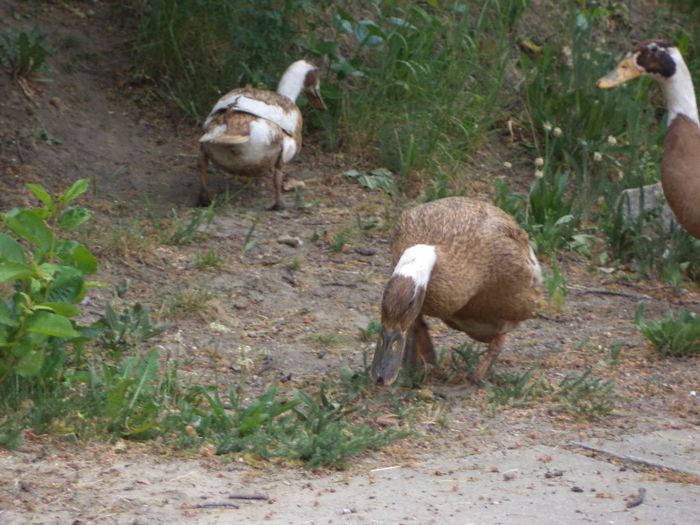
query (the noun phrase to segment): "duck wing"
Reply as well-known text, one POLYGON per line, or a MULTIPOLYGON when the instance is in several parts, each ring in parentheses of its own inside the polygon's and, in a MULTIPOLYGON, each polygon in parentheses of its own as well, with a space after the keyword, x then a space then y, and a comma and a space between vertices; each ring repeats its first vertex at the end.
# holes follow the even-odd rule
POLYGON ((300 112, 295 103, 288 98, 275 92, 249 88, 234 90, 221 97, 214 106, 204 123, 204 128, 207 129, 217 115, 231 113, 245 113, 274 123, 289 135, 294 135, 301 123, 300 112))

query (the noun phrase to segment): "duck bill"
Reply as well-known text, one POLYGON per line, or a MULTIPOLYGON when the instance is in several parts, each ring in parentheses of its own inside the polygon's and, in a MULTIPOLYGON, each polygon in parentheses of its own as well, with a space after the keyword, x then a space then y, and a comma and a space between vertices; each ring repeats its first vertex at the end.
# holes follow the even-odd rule
POLYGON ((383 327, 377 344, 371 368, 371 376, 374 383, 381 385, 390 385, 395 382, 402 364, 405 351, 406 341, 406 333, 400 330, 390 331, 383 327))
POLYGON ((598 80, 596 84, 599 89, 608 89, 613 88, 640 76, 641 72, 637 67, 634 56, 629 56, 624 59, 618 64, 616 68, 603 77, 598 80))
POLYGON ((316 109, 324 111, 328 109, 318 87, 314 87, 306 91, 308 102, 309 100, 310 105, 316 109))

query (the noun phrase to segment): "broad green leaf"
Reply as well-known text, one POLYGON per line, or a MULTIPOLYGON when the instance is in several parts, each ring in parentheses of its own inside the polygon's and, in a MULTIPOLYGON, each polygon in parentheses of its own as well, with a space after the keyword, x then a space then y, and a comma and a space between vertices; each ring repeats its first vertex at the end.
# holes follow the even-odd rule
POLYGON ((35 269, 29 265, 17 262, 2 262, 0 265, 0 283, 12 280, 22 279, 36 275, 35 269))
POLYGON ((38 210, 20 209, 14 209, 3 215, 4 222, 13 232, 22 238, 32 243, 43 251, 48 251, 51 247, 54 237, 52 232, 40 216, 38 210))
POLYGON ((50 210, 48 211, 53 212, 55 208, 52 199, 42 186, 36 184, 30 183, 25 186, 50 210))
POLYGON ((42 311, 36 313, 28 319, 26 328, 28 332, 42 334, 57 337, 69 337, 67 338, 78 337, 80 334, 74 329, 70 320, 60 315, 42 311))
POLYGON ((81 312, 79 307, 74 304, 70 303, 60 302, 47 302, 35 306, 38 309, 46 309, 61 316, 70 318, 79 315, 81 312))
POLYGON ((19 243, 11 237, 4 233, 0 232, 0 260, 4 259, 8 261, 22 263, 26 263, 26 258, 23 249, 19 243))
POLYGON ((75 303, 80 301, 85 292, 84 279, 82 272, 80 270, 70 266, 61 266, 54 277, 54 281, 51 284, 47 299, 51 302, 62 302, 75 303))
POLYGON ((78 227, 90 218, 90 212, 85 208, 79 207, 81 208, 70 207, 64 211, 59 220, 60 227, 65 230, 69 230, 78 227))
POLYGON ((45 356, 43 352, 36 350, 32 350, 26 354, 20 359, 15 368, 16 372, 21 376, 26 377, 34 377, 39 373, 44 362, 45 356))
POLYGON ((72 264, 85 274, 87 275, 96 273, 98 265, 98 262, 94 255, 86 248, 80 244, 73 252, 72 257, 72 264))
POLYGON ((69 204, 81 195, 88 189, 89 181, 88 179, 79 179, 67 190, 58 197, 59 202, 65 204, 69 204))
POLYGON ((15 327, 19 324, 16 318, 13 316, 11 311, 3 300, 0 300, 0 325, 10 326, 15 327))

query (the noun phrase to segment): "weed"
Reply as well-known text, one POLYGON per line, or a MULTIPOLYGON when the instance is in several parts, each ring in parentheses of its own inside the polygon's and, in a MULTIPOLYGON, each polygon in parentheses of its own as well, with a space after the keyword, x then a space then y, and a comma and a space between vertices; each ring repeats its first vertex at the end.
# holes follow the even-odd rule
POLYGON ((46 37, 34 27, 29 33, 9 28, 0 37, 0 64, 7 68, 15 78, 25 77, 40 70, 46 65, 46 60, 55 52, 54 48, 46 43, 46 37))
POLYGON ((337 252, 342 252, 343 248, 352 237, 352 230, 346 227, 337 232, 333 237, 330 243, 330 247, 332 251, 337 252))
POLYGON ((613 342, 608 349, 606 353, 606 359, 608 366, 612 368, 620 365, 621 359, 621 353, 623 346, 623 342, 618 340, 613 342))
POLYGON ((180 216, 174 208, 170 213, 170 216, 163 220, 159 220, 152 211, 149 210, 149 214, 151 223, 161 242, 173 245, 181 245, 188 244, 194 241, 204 227, 210 226, 214 218, 215 209, 215 203, 212 203, 209 207, 196 209, 188 219, 180 216))
POLYGON ((257 243, 257 241, 254 236, 257 225, 261 217, 257 216, 254 221, 253 221, 244 238, 243 249, 244 254, 248 253, 257 243))
POLYGON ((380 332, 381 328, 381 323, 375 320, 370 320, 366 328, 360 330, 362 340, 368 342, 373 342, 380 332))
POLYGON ((177 289, 164 299, 161 307, 160 314, 170 318, 178 318, 196 315, 203 315, 208 311, 209 305, 213 298, 211 292, 195 287, 177 289))
POLYGON ((354 180, 362 186, 371 190, 380 189, 390 195, 396 195, 398 192, 394 176, 390 171, 384 168, 379 168, 366 172, 368 171, 349 170, 343 173, 344 176, 352 180, 354 180))
POLYGON ((216 269, 221 268, 223 264, 223 258, 216 252, 210 249, 203 253, 197 255, 195 261, 195 265, 198 270, 203 270, 211 268, 216 269))
POLYGON ((638 330, 651 342, 661 355, 677 357, 700 353, 700 316, 680 308, 676 314, 669 312, 667 316, 661 320, 645 322, 643 319, 644 305, 640 303, 636 312, 635 323, 638 330))
POLYGON ((536 375, 538 371, 538 367, 533 367, 520 374, 516 373, 504 372, 496 374, 492 374, 487 384, 487 394, 489 405, 493 407, 507 404, 522 405, 527 404, 536 399, 543 397, 550 389, 550 387, 541 375, 536 375))
POLYGON ((138 304, 124 309, 118 315, 110 304, 107 305, 105 314, 98 324, 100 328, 100 343, 109 350, 122 352, 128 349, 133 348, 145 341, 162 333, 166 328, 154 326, 151 323, 149 310, 138 304))
POLYGON ((562 308, 565 302, 568 292, 567 283, 567 279, 561 274, 556 256, 552 256, 551 263, 551 274, 547 275, 544 280, 544 284, 548 294, 548 301, 558 310, 562 308))
POLYGON ((342 346, 348 344, 352 341, 352 338, 348 335, 337 332, 325 332, 327 333, 322 333, 312 336, 312 340, 321 346, 328 348, 332 348, 342 346))
POLYGON ((304 261, 304 256, 297 254, 290 258, 285 262, 285 267, 292 271, 296 271, 301 269, 304 261))
POLYGON ((452 374, 465 374, 469 377, 473 376, 482 357, 484 352, 477 349, 477 345, 470 343, 464 343, 458 348, 453 350, 450 354, 450 368, 452 374))
POLYGON ((570 373, 562 380, 554 394, 554 400, 556 404, 555 410, 566 413, 580 419, 601 419, 612 411, 617 397, 614 392, 615 385, 612 380, 605 380, 591 375, 591 369, 581 374, 570 373))

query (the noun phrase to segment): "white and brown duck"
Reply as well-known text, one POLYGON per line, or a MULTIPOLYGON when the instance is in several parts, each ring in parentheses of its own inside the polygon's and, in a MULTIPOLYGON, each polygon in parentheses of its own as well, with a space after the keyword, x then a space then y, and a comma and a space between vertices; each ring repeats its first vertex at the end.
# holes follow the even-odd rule
POLYGON ((665 41, 656 39, 639 43, 619 63, 616 68, 597 82, 597 87, 605 89, 615 87, 634 78, 642 76, 650 76, 660 84, 664 91, 668 113, 668 129, 665 141, 663 161, 661 171, 661 183, 665 197, 678 222, 694 237, 700 239, 700 123, 692 79, 687 66, 677 46, 665 41))
POLYGON ((284 178, 283 165, 291 161, 301 148, 302 114, 295 101, 303 89, 312 107, 325 110, 326 106, 320 92, 319 69, 305 60, 299 60, 290 65, 282 76, 276 92, 248 87, 235 89, 227 93, 218 100, 204 123, 205 132, 199 140, 201 152, 200 159, 200 204, 206 205, 212 200, 207 184, 207 169, 210 160, 223 169, 231 173, 258 175, 272 172, 275 199, 271 209, 279 209, 283 207, 281 195, 284 178))
POLYGON ((405 211, 397 223, 392 245, 394 270, 384 290, 381 309, 382 325, 371 368, 372 379, 378 384, 388 385, 394 382, 403 363, 412 367, 418 367, 425 363, 435 363, 435 352, 423 315, 439 318, 452 328, 464 332, 477 341, 488 343, 488 348, 472 378, 477 384, 483 380, 504 346, 505 334, 532 315, 539 295, 542 278, 540 267, 524 230, 507 214, 495 206, 468 198, 453 197, 430 202, 405 211))

